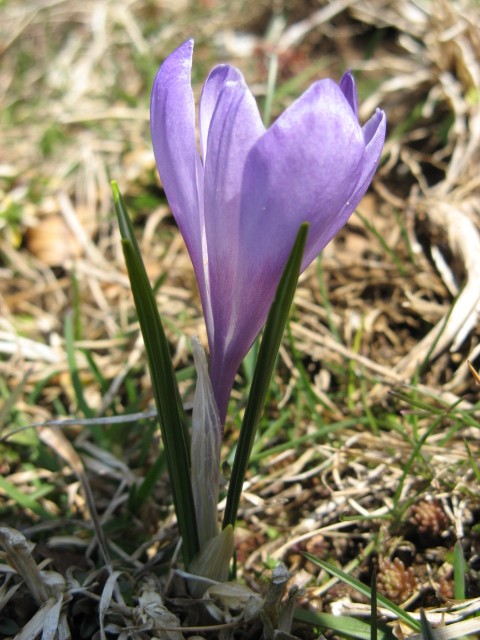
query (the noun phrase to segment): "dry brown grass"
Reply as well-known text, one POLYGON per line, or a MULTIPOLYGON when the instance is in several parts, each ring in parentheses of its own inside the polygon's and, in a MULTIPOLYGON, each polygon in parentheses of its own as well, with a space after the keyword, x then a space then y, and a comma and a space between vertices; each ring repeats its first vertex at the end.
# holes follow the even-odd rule
MULTIPOLYGON (((198 94, 205 73, 215 61, 226 60, 241 67, 261 101, 264 95, 270 52, 279 55, 279 92, 273 107, 275 116, 314 79, 353 68, 359 82, 363 120, 379 105, 387 112, 389 128, 383 164, 358 212, 322 258, 322 278, 314 265, 301 278, 291 330, 296 352, 284 341, 270 417, 278 417, 289 402, 297 403, 292 430, 280 431, 264 446, 271 454, 256 460, 246 489, 238 535, 238 552, 243 578, 255 591, 263 591, 270 557, 284 560, 314 610, 358 610, 363 605, 352 591, 330 581, 302 556, 304 550, 343 565, 357 560, 356 574, 368 581, 373 565, 399 604, 407 598, 411 610, 444 606, 452 597, 451 554, 455 540, 462 540, 469 570, 467 596, 479 598, 479 487, 465 442, 474 461, 479 459, 478 389, 466 362, 480 363, 479 171, 480 151, 480 7, 476 1, 351 0, 262 2, 182 1, 5 1, 0 8, 2 147, 0 172, 0 425, 4 435, 22 425, 46 422, 60 414, 82 417, 65 343, 65 321, 72 309, 77 328, 75 346, 78 373, 88 405, 96 416, 151 409, 151 394, 112 207, 109 180, 114 177, 129 200, 151 280, 163 278, 157 298, 179 370, 191 365, 188 337, 196 333, 205 344, 205 330, 190 262, 159 187, 148 132, 148 93, 157 65, 186 37, 196 37, 194 88, 198 94), (317 421, 307 411, 296 361, 301 361, 310 380, 317 421), (418 439, 440 418, 405 477, 403 473, 418 439), (347 419, 347 427, 319 436, 319 420, 326 426, 347 419), (106 382, 102 389, 87 359, 91 356, 106 382), (292 433, 305 439, 292 447, 285 440, 292 433)), ((37 577, 18 589, 15 577, 2 569, 0 604, 8 619, 26 622, 48 598, 59 607, 67 599, 62 625, 77 627, 73 637, 95 637, 99 603, 111 630, 145 623, 148 597, 158 606, 152 626, 131 637, 155 638, 155 625, 176 626, 175 617, 151 594, 168 593, 170 611, 182 612, 181 598, 155 567, 168 568, 175 537, 165 477, 141 512, 134 515, 125 507, 129 491, 145 471, 135 466, 139 428, 127 433, 121 446, 105 451, 80 423, 61 432, 49 427, 38 428, 39 439, 23 434, 0 444, 0 469, 9 486, 0 485, 0 518, 37 543, 37 554, 26 570, 37 577), (94 512, 106 527, 105 540, 97 540, 90 526, 94 512), (48 576, 37 571, 42 558, 52 559, 48 576), (35 487, 49 484, 51 492, 35 497, 35 487), (30 598, 22 619, 19 596, 30 598), (11 487, 36 503, 20 500, 11 487)), ((6 560, 12 563, 11 541, 3 539, 6 560)), ((164 638, 194 637, 194 632, 172 632, 164 638)), ((187 375, 181 389, 188 394, 191 386, 187 375)), ((195 619, 185 616, 183 623, 195 627, 195 619)))

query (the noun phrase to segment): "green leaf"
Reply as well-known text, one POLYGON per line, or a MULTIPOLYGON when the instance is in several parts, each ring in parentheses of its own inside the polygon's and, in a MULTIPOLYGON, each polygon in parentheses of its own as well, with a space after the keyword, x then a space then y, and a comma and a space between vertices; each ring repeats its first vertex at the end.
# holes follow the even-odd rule
POLYGON ((199 549, 195 513, 190 476, 190 463, 189 436, 183 417, 179 393, 168 345, 154 296, 141 256, 132 225, 116 182, 112 181, 112 188, 115 206, 122 238, 123 249, 136 309, 145 345, 156 405, 172 487, 173 499, 180 532, 183 541, 182 550, 187 568, 199 549))
POLYGON ((238 442, 231 475, 223 523, 223 528, 230 524, 234 527, 243 484, 258 425, 263 409, 277 355, 298 281, 303 253, 308 231, 308 224, 304 223, 300 228, 289 258, 276 291, 276 295, 268 316, 259 352, 249 396, 238 442))
MULTIPOLYGON (((318 558, 310 554, 305 552, 304 556, 314 563, 322 568, 330 574, 336 577, 370 599, 372 597, 370 588, 355 578, 349 575, 337 567, 318 558)), ((396 615, 402 621, 416 631, 420 631, 420 626, 418 622, 405 611, 380 594, 377 594, 376 598, 378 603, 386 608, 396 615)))
MULTIPOLYGON (((308 624, 332 631, 337 635, 354 640, 371 640, 371 632, 370 625, 365 622, 352 617, 344 616, 338 616, 331 614, 298 609, 295 613, 295 619, 308 624)), ((378 630, 375 638, 378 640, 394 640, 393 632, 387 627, 378 630)))
POLYGON ((148 471, 143 481, 138 488, 138 489, 134 487, 129 497, 129 507, 133 510, 138 511, 152 493, 153 489, 161 474, 165 471, 166 463, 166 457, 163 452, 160 452, 155 461, 148 471))
POLYGON ((465 600, 465 576, 466 564, 463 549, 461 542, 457 540, 454 546, 454 598, 457 600, 465 600))
MULTIPOLYGON (((470 465, 478 483, 480 483, 480 468, 477 463, 470 449, 469 445, 467 441, 464 441, 465 448, 466 448, 470 465)), ((0 421, 0 426, 1 424, 1 419, 0 421)))
POLYGON ((377 599, 377 580, 376 571, 374 570, 372 574, 371 583, 371 598, 370 602, 371 610, 370 618, 371 634, 371 640, 376 640, 378 631, 378 622, 377 599))
POLYGON ((90 407, 83 394, 83 387, 76 359, 75 350, 74 322, 71 313, 67 313, 65 320, 65 342, 67 355, 67 359, 72 385, 77 403, 78 407, 88 419, 94 417, 94 412, 90 407))
POLYGON ((429 623, 426 617, 423 608, 420 612, 421 620, 422 636, 423 640, 435 640, 435 635, 432 628, 429 623))
MULTIPOLYGON (((46 510, 37 500, 36 497, 23 492, 17 487, 9 482, 0 475, 0 488, 4 494, 12 500, 18 505, 24 509, 28 509, 30 510, 45 520, 53 519, 53 515, 46 510)), ((37 494, 39 498, 47 494, 53 490, 53 487, 45 484, 37 494)))

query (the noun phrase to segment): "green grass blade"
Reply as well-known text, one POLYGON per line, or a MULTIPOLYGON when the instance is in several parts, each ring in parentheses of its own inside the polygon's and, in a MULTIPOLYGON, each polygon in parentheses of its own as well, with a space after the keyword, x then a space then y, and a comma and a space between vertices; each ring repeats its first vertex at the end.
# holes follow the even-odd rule
POLYGON ((180 404, 179 393, 168 345, 154 296, 141 256, 131 223, 117 184, 112 181, 112 188, 115 206, 120 228, 124 253, 136 309, 145 345, 158 415, 172 487, 173 499, 179 528, 183 541, 182 549, 185 563, 187 568, 199 549, 193 497, 190 476, 190 443, 180 404))
MULTIPOLYGON (((480 468, 477 463, 470 449, 469 445, 467 441, 464 441, 465 448, 466 448, 470 465, 473 472, 478 482, 480 483, 480 468)), ((0 428, 1 426, 1 420, 0 422, 0 428)))
POLYGON ((462 544, 458 539, 454 546, 454 598, 457 600, 465 600, 465 572, 466 566, 462 544))
POLYGON ((3 388, 3 384, 0 385, 0 398, 2 402, 0 406, 0 433, 2 433, 4 427, 9 421, 11 413, 15 408, 19 399, 21 398, 28 381, 29 376, 29 372, 26 372, 20 382, 15 386, 11 392, 6 388, 3 388))
MULTIPOLYGON (((338 616, 326 613, 299 609, 296 611, 294 616, 296 620, 327 630, 334 632, 335 635, 354 640, 371 640, 372 636, 369 624, 365 622, 352 617, 344 616, 338 616)), ((377 629, 376 640, 394 640, 394 634, 388 627, 377 629)))
POLYGON ((377 597, 377 578, 375 569, 372 574, 371 583, 371 597, 370 602, 371 612, 370 616, 371 636, 371 640, 377 640, 378 626, 377 597))
MULTIPOLYGON (((367 586, 355 578, 349 575, 339 568, 316 557, 306 552, 303 555, 315 564, 319 566, 332 575, 336 577, 370 599, 371 599, 371 589, 367 586)), ((421 630, 419 623, 405 611, 380 594, 377 594, 377 602, 384 607, 396 615, 402 621, 413 629, 417 631, 421 630)))
POLYGON ((409 473, 414 463, 421 455, 421 451, 423 446, 434 431, 438 428, 442 421, 442 417, 439 417, 434 421, 416 444, 409 458, 404 466, 402 474, 393 498, 393 511, 396 512, 402 494, 404 483, 406 482, 409 473))
POLYGON ((275 298, 269 313, 260 347, 251 388, 241 429, 230 481, 223 523, 223 527, 230 525, 235 526, 235 522, 243 484, 257 428, 263 409, 272 373, 298 280, 304 248, 308 231, 308 224, 303 224, 300 228, 290 256, 277 289, 275 298))
POLYGON ((356 210, 356 214, 362 222, 368 231, 372 233, 379 243, 387 255, 389 255, 392 260, 397 268, 400 275, 405 276, 407 275, 407 271, 404 266, 402 260, 396 253, 388 244, 382 234, 361 214, 356 210))
MULTIPOLYGON (((321 426, 314 431, 296 437, 280 444, 271 446, 267 449, 262 450, 257 453, 255 451, 251 457, 251 462, 255 463, 267 457, 272 456, 293 448, 300 447, 307 442, 311 444, 320 440, 325 441, 329 439, 332 435, 338 431, 343 431, 348 428, 360 425, 369 425, 369 419, 363 416, 359 418, 352 418, 321 426)), ((375 516, 377 519, 379 516, 375 516)))
MULTIPOLYGON (((37 501, 36 497, 25 493, 20 489, 6 480, 4 477, 0 476, 0 488, 3 493, 23 509, 28 509, 45 520, 52 519, 54 516, 43 508, 41 504, 37 501)), ((45 485, 37 494, 38 497, 42 497, 53 490, 53 486, 45 485)), ((0 514, 2 509, 0 507, 0 514)))
POLYGON ((165 471, 166 463, 165 455, 160 452, 155 461, 148 471, 143 481, 138 489, 134 488, 129 497, 129 506, 132 510, 137 511, 141 508, 153 491, 153 489, 161 474, 165 471))
POLYGON ((317 280, 321 296, 322 306, 326 313, 326 321, 327 325, 335 339, 340 344, 342 344, 342 339, 338 328, 334 320, 332 306, 330 302, 323 264, 323 256, 321 253, 317 259, 317 280))
POLYGON ((423 608, 420 612, 421 620, 421 624, 422 636, 423 640, 435 640, 435 635, 426 617, 423 608))
POLYGON ((94 411, 91 409, 86 400, 83 393, 83 388, 77 363, 75 353, 75 349, 74 344, 75 340, 74 329, 74 321, 71 313, 67 313, 65 320, 65 344, 67 356, 67 360, 72 384, 74 391, 78 407, 87 418, 91 418, 94 417, 94 411))

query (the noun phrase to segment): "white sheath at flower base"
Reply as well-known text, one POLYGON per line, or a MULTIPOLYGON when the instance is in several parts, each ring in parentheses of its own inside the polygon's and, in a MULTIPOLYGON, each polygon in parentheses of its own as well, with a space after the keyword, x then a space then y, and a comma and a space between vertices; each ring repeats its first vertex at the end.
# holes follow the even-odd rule
POLYGON ((192 341, 193 358, 197 374, 197 381, 193 406, 191 449, 191 478, 199 537, 200 549, 204 547, 207 541, 216 536, 219 532, 217 510, 219 490, 220 457, 221 437, 222 432, 219 415, 209 375, 205 353, 197 338, 193 336, 192 341))

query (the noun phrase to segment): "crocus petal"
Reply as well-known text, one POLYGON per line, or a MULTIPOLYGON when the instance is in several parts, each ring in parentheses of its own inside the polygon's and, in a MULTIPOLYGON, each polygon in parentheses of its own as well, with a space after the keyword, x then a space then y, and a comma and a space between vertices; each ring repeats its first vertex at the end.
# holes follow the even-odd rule
POLYGON ((218 66, 211 73, 202 92, 199 117, 201 158, 196 149, 194 123, 194 107, 190 76, 193 43, 189 41, 174 52, 159 69, 152 92, 152 134, 155 156, 166 194, 188 248, 197 277, 206 321, 210 350, 210 377, 220 416, 223 424, 235 373, 265 320, 283 269, 301 222, 308 221, 310 226, 302 268, 306 267, 345 223, 366 191, 376 169, 385 138, 385 115, 380 110, 361 128, 358 122, 358 102, 354 79, 349 71, 338 84, 326 79, 315 83, 279 117, 268 131, 264 130, 255 101, 239 71, 227 65, 218 66))
POLYGON ((245 83, 242 74, 235 68, 228 65, 219 65, 211 71, 202 90, 199 106, 199 116, 200 146, 204 163, 207 151, 207 141, 210 124, 220 93, 227 82, 234 81, 245 83))
MULTIPOLYGON (((243 177, 241 218, 239 234, 241 241, 236 277, 229 277, 230 298, 227 304, 231 305, 229 331, 221 352, 221 374, 212 369, 214 389, 221 405, 228 396, 237 369, 264 322, 273 299, 275 290, 300 224, 305 221, 311 222, 303 268, 309 263, 343 225, 355 206, 352 199, 350 205, 348 197, 356 193, 357 184, 364 181, 364 163, 367 155, 364 135, 355 115, 352 105, 338 85, 327 79, 315 84, 288 109, 256 143, 247 158, 243 177)), ((224 274, 220 266, 218 274, 224 274)))
POLYGON ((356 187, 350 199, 354 203, 354 207, 356 207, 369 185, 378 166, 378 162, 383 148, 386 131, 386 118, 385 113, 381 110, 377 108, 376 112, 364 126, 362 130, 365 143, 365 158, 362 167, 362 172, 356 187))
POLYGON ((193 263, 200 288, 205 288, 202 261, 202 226, 201 203, 198 192, 198 185, 203 182, 203 169, 196 150, 195 133, 195 107, 190 78, 193 48, 193 41, 189 40, 182 45, 164 61, 155 78, 152 89, 150 113, 151 134, 155 159, 163 186, 173 214, 185 241, 193 263))
MULTIPOLYGON (((249 152, 265 130, 254 98, 243 81, 227 81, 219 95, 208 133, 208 150, 205 162, 204 198, 205 204, 205 225, 207 241, 209 287, 212 312, 215 322, 213 334, 208 333, 211 349, 211 373, 214 390, 218 396, 218 380, 225 377, 223 352, 237 330, 233 310, 232 284, 237 280, 236 270, 239 264, 239 251, 241 242, 240 227, 240 210, 243 167, 249 152)), ((220 413, 223 418, 226 407, 221 406, 220 413)))
POLYGON ((356 117, 358 117, 358 98, 355 81, 352 73, 348 70, 343 76, 340 81, 339 86, 344 95, 351 107, 356 117))
POLYGON ((306 268, 310 263, 323 249, 345 224, 365 194, 377 169, 384 143, 386 131, 386 117, 384 112, 378 109, 374 115, 364 126, 362 130, 365 143, 365 151, 364 158, 361 164, 361 171, 358 176, 356 184, 352 184, 352 191, 345 201, 343 206, 332 219, 332 223, 327 232, 317 237, 307 246, 302 263, 302 269, 306 268))
POLYGON ((314 84, 278 119, 255 146, 246 163, 243 191, 244 195, 241 231, 248 256, 249 279, 256 273, 263 273, 266 265, 278 264, 275 269, 284 264, 300 224, 307 220, 310 224, 306 253, 313 244, 324 246, 331 237, 331 228, 335 226, 335 218, 352 192, 361 175, 365 151, 363 134, 349 103, 337 85, 328 79, 314 84))

